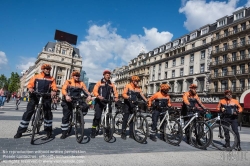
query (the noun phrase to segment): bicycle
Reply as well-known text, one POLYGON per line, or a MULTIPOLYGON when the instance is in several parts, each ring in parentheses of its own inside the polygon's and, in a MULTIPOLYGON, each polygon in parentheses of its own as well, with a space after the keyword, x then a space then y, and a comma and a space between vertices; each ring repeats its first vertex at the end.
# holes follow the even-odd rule
POLYGON ((83 100, 83 98, 82 97, 78 97, 70 96, 72 100, 72 107, 73 109, 71 114, 69 118, 69 127, 67 133, 67 135, 70 135, 73 125, 75 128, 74 127, 75 132, 76 140, 78 143, 81 143, 83 139, 84 135, 84 124, 85 124, 84 120, 84 116, 82 110, 82 106, 80 104, 79 100, 83 100))
MULTIPOLYGON (((132 102, 135 106, 133 109, 133 113, 128 120, 126 127, 129 127, 130 123, 134 122, 133 123, 133 135, 135 140, 140 143, 144 143, 146 140, 148 136, 148 124, 147 120, 145 116, 141 114, 138 104, 146 104, 146 102, 142 101, 134 101, 136 102, 132 102)), ((119 135, 120 135, 122 131, 121 131, 123 120, 123 113, 122 111, 118 111, 116 114, 114 119, 118 119, 115 122, 115 133, 119 135)))
POLYGON ((197 148, 201 149, 205 149, 211 144, 213 136, 212 130, 209 125, 204 121, 200 120, 201 117, 198 112, 201 112, 195 107, 191 109, 189 109, 189 114, 185 116, 180 115, 176 120, 178 120, 180 123, 181 124, 183 133, 184 133, 186 128, 190 125, 189 133, 190 143, 197 148), (188 120, 184 126, 183 119, 186 118, 192 118, 188 120), (194 139, 192 138, 195 137, 194 139), (192 135, 193 134, 195 135, 192 135))
POLYGON ((217 117, 214 118, 206 121, 206 122, 210 125, 213 132, 213 136, 212 145, 217 148, 217 149, 222 150, 232 151, 237 145, 237 137, 233 130, 229 127, 227 126, 230 126, 230 123, 221 119, 220 113, 218 113, 217 117), (226 142, 224 142, 225 138, 225 132, 228 132, 229 134, 230 141, 229 143, 229 147, 226 147, 226 142), (226 124, 228 125, 225 125, 226 124))
MULTIPOLYGON (((182 140, 182 137, 183 133, 182 128, 179 122, 171 116, 175 114, 176 114, 176 109, 168 107, 160 107, 160 110, 163 110, 160 113, 156 129, 156 134, 158 131, 164 134, 164 136, 163 140, 165 139, 167 142, 171 144, 176 146, 179 145, 182 140)), ((148 126, 151 127, 152 127, 152 115, 146 115, 146 118, 148 118, 148 126)))
POLYGON ((33 93, 39 97, 39 101, 37 107, 36 105, 35 111, 33 115, 31 126, 32 126, 31 132, 32 130, 31 142, 29 143, 34 144, 34 137, 36 132, 39 133, 40 131, 40 129, 44 120, 44 116, 43 103, 43 98, 46 97, 51 96, 51 93, 47 93, 33 92, 33 93))
POLYGON ((102 127, 104 139, 107 143, 108 142, 113 138, 114 124, 114 117, 112 115, 111 110, 111 106, 112 102, 115 102, 112 100, 103 99, 102 101, 106 103, 105 109, 103 117, 99 123, 99 125, 97 125, 96 130, 96 135, 100 134, 99 133, 99 131, 102 127))

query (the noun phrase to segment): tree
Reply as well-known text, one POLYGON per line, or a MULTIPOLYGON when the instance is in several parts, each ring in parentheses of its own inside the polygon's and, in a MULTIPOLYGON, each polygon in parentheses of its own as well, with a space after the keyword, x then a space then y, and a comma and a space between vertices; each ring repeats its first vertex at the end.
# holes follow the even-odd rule
POLYGON ((4 88, 8 89, 8 81, 6 76, 2 74, 0 76, 0 88, 4 88))
POLYGON ((16 73, 12 72, 11 75, 11 76, 8 81, 9 81, 8 90, 11 92, 17 92, 20 86, 20 81, 18 73, 16 73))

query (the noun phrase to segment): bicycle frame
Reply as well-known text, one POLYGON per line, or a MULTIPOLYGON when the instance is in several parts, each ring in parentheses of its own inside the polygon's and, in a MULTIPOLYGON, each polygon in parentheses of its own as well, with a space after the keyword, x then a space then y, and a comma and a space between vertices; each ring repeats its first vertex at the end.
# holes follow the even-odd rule
POLYGON ((185 116, 179 116, 181 117, 176 119, 179 120, 180 124, 182 122, 180 121, 184 118, 188 117, 192 117, 188 122, 182 129, 184 132, 185 130, 189 125, 195 118, 198 118, 198 114, 196 111, 196 113, 185 116))

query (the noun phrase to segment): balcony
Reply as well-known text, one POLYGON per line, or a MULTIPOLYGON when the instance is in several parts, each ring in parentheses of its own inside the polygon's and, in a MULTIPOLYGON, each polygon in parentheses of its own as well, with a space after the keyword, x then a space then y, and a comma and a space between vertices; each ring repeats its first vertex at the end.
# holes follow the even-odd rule
POLYGON ((229 45, 225 47, 221 48, 219 48, 212 50, 211 55, 215 55, 218 54, 223 53, 223 54, 233 50, 235 49, 239 49, 243 47, 249 46, 250 44, 250 40, 247 40, 249 41, 237 43, 232 45, 229 45))
POLYGON ((242 32, 250 29, 250 25, 245 26, 247 27, 243 27, 236 29, 233 30, 228 32, 228 33, 214 37, 212 38, 212 42, 219 41, 220 39, 224 39, 228 37, 232 36, 236 34, 238 34, 242 32))
POLYGON ((218 93, 224 93, 226 89, 227 91, 229 89, 234 93, 241 93, 249 89, 250 89, 250 86, 246 86, 244 87, 238 87, 226 88, 228 87, 224 88, 221 88, 209 89, 209 92, 207 93, 213 93, 211 94, 218 93))
POLYGON ((250 54, 243 54, 241 55, 236 57, 230 58, 229 58, 222 60, 214 61, 210 63, 210 67, 222 65, 228 65, 229 63, 233 63, 242 61, 249 60, 250 58, 250 54))
POLYGON ((228 77, 243 75, 248 75, 250 71, 250 68, 248 69, 233 71, 223 72, 211 74, 211 79, 221 78, 228 77))

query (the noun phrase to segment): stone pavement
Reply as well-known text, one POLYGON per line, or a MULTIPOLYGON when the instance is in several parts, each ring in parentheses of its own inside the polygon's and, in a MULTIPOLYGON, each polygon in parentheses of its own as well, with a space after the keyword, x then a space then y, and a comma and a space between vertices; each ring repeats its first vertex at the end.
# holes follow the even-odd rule
POLYGON ((206 150, 199 150, 187 144, 183 141, 179 146, 173 146, 160 140, 153 142, 149 138, 145 144, 141 144, 131 139, 122 140, 119 135, 114 134, 114 139, 109 143, 105 142, 101 134, 94 139, 89 139, 94 111, 90 109, 89 114, 85 116, 86 125, 85 123, 85 132, 86 136, 81 144, 77 143, 73 134, 64 140, 60 140, 61 133, 60 124, 61 126, 62 110, 60 106, 59 106, 57 111, 53 111, 54 120, 53 123, 53 138, 47 141, 43 141, 42 138, 45 137, 45 133, 41 131, 41 135, 36 135, 35 145, 30 145, 30 133, 25 133, 23 137, 19 139, 13 139, 21 119, 23 113, 26 109, 27 102, 20 102, 19 110, 15 110, 15 104, 13 100, 9 103, 6 103, 4 108, 0 110, 0 165, 10 165, 11 163, 21 165, 64 165, 68 164, 81 165, 147 165, 216 165, 249 165, 250 161, 250 128, 243 127, 240 132, 243 151, 239 152, 235 151, 231 152, 223 152, 218 150, 211 146, 206 150))

